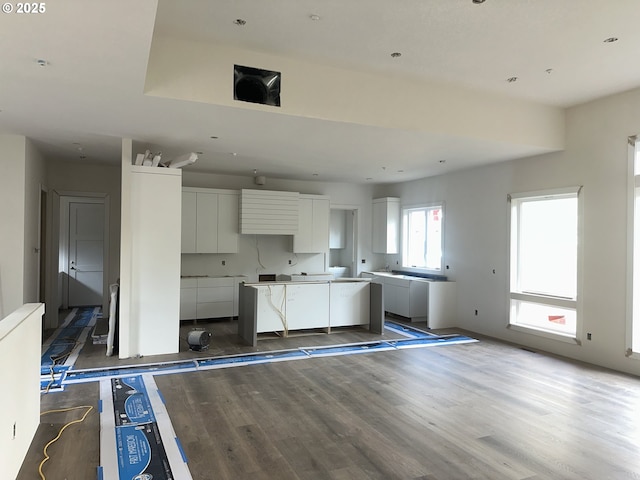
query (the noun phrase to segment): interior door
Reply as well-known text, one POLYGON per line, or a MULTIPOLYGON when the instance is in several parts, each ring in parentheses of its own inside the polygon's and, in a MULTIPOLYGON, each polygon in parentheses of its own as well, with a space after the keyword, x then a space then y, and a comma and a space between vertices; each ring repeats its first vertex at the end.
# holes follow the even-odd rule
POLYGON ((68 303, 69 307, 102 305, 103 297, 104 220, 105 210, 104 203, 93 203, 71 202, 69 206, 69 237, 68 276, 69 280, 68 291, 68 303))

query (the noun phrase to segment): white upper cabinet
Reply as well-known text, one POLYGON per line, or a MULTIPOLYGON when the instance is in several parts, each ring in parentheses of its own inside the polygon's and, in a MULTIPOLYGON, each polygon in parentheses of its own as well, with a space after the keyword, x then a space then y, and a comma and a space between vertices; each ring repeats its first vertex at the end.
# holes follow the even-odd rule
POLYGON ((193 188, 183 188, 182 197, 182 253, 238 253, 238 215, 239 193, 233 191, 193 188))
POLYGON ((181 220, 182 224, 181 231, 181 253, 196 253, 196 192, 187 192, 183 190, 182 193, 182 207, 181 220))
POLYGON ((400 199, 392 197, 373 199, 373 234, 372 249, 373 253, 396 254, 400 253, 400 199))
POLYGON ((218 253, 238 253, 239 221, 239 194, 235 192, 218 193, 218 253))
POLYGON ((196 253, 218 253, 218 194, 210 193, 197 192, 196 219, 196 253))
POLYGON ((329 233, 330 201, 328 196, 308 195, 300 194, 299 200, 298 233, 293 236, 293 253, 322 253, 329 251, 329 233))

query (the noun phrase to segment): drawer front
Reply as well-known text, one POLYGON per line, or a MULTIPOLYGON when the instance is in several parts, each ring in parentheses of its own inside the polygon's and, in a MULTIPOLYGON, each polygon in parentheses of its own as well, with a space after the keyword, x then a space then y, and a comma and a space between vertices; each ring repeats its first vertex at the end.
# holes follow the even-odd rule
POLYGON ((197 289, 197 303, 214 302, 219 302, 228 301, 233 303, 234 293, 234 289, 232 285, 228 287, 222 287, 200 288, 197 289))
POLYGON ((234 277, 208 277, 204 278, 197 278, 197 287, 233 287, 234 283, 234 277))
POLYGON ((202 303, 198 303, 196 307, 197 311, 196 310, 197 319, 215 318, 224 317, 229 317, 233 316, 233 301, 229 302, 220 302, 202 303))
POLYGON ((188 288, 196 288, 198 283, 197 284, 198 280, 197 278, 181 278, 180 283, 180 287, 181 289, 188 288))
POLYGON ((395 285, 401 287, 406 287, 408 288, 412 280, 404 279, 406 278, 391 277, 387 277, 383 280, 385 284, 395 285))

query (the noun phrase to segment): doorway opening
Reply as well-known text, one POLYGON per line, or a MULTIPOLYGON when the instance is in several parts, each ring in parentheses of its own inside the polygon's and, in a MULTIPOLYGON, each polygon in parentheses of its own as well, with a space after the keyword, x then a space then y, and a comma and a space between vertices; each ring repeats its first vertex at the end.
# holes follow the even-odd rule
POLYGON ((358 209, 350 206, 332 206, 330 212, 330 237, 329 270, 336 278, 347 277, 357 277, 359 273, 358 269, 357 256, 358 209))
POLYGON ((105 312, 108 304, 108 282, 109 196, 101 194, 60 195, 60 219, 58 261, 58 282, 59 304, 63 310, 75 307, 98 306, 105 312))

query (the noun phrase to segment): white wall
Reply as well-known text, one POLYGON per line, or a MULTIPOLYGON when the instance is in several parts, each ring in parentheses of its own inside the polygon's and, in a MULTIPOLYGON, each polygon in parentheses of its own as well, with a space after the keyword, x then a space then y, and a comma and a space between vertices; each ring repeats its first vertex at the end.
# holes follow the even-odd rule
POLYGON ((0 318, 3 318, 23 305, 24 288, 25 208, 25 171, 26 141, 25 137, 14 135, 0 135, 0 206, 0 223, 2 230, 0 237, 0 318))
MULTIPOLYGON (((324 271, 325 260, 323 254, 292 254, 292 236, 250 235, 240 235, 238 254, 190 254, 182 255, 182 275, 246 275, 253 281, 261 273, 286 274, 304 272, 312 273, 324 271), (260 260, 265 268, 260 267, 258 263, 258 250, 260 254, 260 260), (223 267, 222 260, 227 264, 223 267)), ((252 177, 208 174, 198 173, 185 168, 183 172, 183 186, 208 188, 239 189, 244 188, 289 191, 295 191, 307 194, 329 195, 331 205, 348 205, 359 209, 359 226, 360 230, 358 252, 358 267, 364 270, 369 270, 379 263, 379 256, 371 253, 371 210, 372 186, 322 182, 297 181, 267 178, 267 184, 262 187, 255 185, 252 177), (360 263, 361 258, 366 260, 365 264, 360 263)))
POLYGON ((444 272, 458 283, 457 299, 459 326, 473 331, 592 363, 640 375, 640 361, 625 357, 627 246, 627 136, 640 133, 640 88, 570 109, 566 113, 566 151, 504 163, 406 183, 379 187, 375 195, 399 196, 404 204, 445 200, 445 233, 446 263, 451 268, 444 272), (584 212, 584 231, 581 240, 584 250, 581 345, 573 345, 507 329, 508 317, 508 267, 507 194, 583 184, 584 212), (592 341, 586 339, 587 331, 592 333, 592 341))

